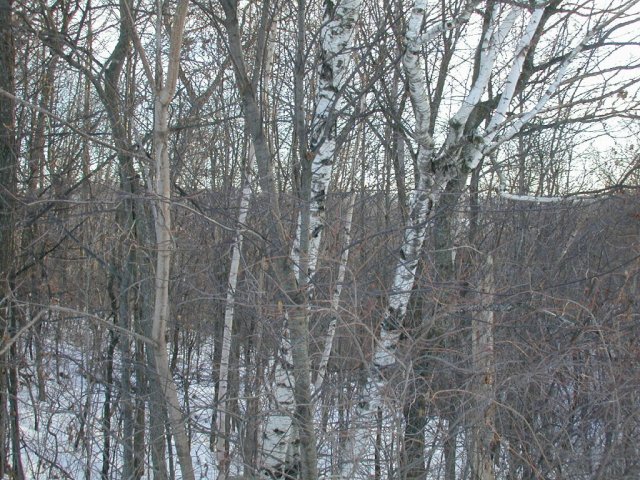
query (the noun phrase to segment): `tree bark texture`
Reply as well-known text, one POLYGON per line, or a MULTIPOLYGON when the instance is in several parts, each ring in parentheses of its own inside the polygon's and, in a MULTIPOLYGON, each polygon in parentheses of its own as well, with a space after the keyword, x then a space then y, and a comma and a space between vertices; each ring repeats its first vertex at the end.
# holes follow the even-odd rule
POLYGON ((309 135, 309 154, 312 158, 311 169, 311 179, 308 219, 308 230, 303 233, 302 228, 303 222, 300 218, 292 255, 294 267, 300 283, 307 284, 315 272, 318 259, 322 231, 325 225, 326 197, 331 179, 336 150, 336 141, 337 119, 343 105, 342 92, 350 72, 349 67, 351 53, 350 49, 363 0, 343 0, 334 7, 333 2, 326 1, 324 24, 320 31, 321 45, 321 63, 318 68, 318 90, 313 118, 309 135), (301 263, 307 267, 307 272, 299 272, 298 267, 301 263), (306 252, 300 252, 303 244, 308 244, 306 252), (302 234, 308 236, 305 243, 302 239, 302 234), (301 259, 301 254, 306 257, 306 261, 301 259))
MULTIPOLYGON (((225 309, 219 376, 218 399, 217 405, 218 411, 217 425, 218 435, 216 445, 217 458, 219 466, 219 474, 223 480, 227 476, 230 459, 227 445, 229 440, 226 422, 229 367, 229 362, 235 303, 235 299, 244 234, 243 231, 247 218, 252 191, 252 170, 255 163, 255 151, 253 143, 249 140, 248 155, 246 162, 235 237, 232 252, 225 309)), ((263 69, 265 73, 263 94, 261 99, 263 111, 269 110, 268 97, 266 93, 269 87, 275 46, 275 35, 277 23, 274 19, 268 36, 264 41, 266 50, 263 63, 263 69)))
MULTIPOLYGON (((473 314, 472 321, 472 362, 475 378, 473 395, 475 406, 473 414, 471 464, 472 476, 474 480, 495 480, 494 466, 495 456, 499 447, 499 436, 496 430, 495 417, 495 376, 496 372, 494 342, 494 311, 486 309, 473 314)), ((478 289, 482 304, 487 306, 492 304, 495 288, 493 259, 490 253, 486 258, 485 268, 478 289)))
MULTIPOLYGON (((9 320, 13 314, 11 310, 11 291, 14 251, 14 196, 16 192, 16 177, 17 159, 15 129, 15 103, 13 99, 3 95, 0 99, 0 303, 0 331, 3 347, 4 340, 9 334, 9 320)), ((13 29, 13 0, 0 0, 0 88, 13 95, 15 91, 15 53, 13 29)), ((6 354, 0 357, 0 477, 4 477, 8 470, 6 441, 8 432, 12 431, 9 414, 8 396, 10 392, 10 372, 13 368, 9 365, 10 357, 6 354)))
POLYGON ((255 157, 253 147, 249 143, 249 151, 241 195, 236 231, 232 252, 228 281, 226 302, 225 306, 221 353, 217 407, 217 431, 216 450, 219 472, 222 480, 227 476, 230 459, 228 450, 225 446, 228 441, 228 433, 226 423, 229 370, 229 365, 233 327, 236 289, 238 279, 243 240, 243 230, 246 222, 251 196, 251 171, 255 157))
MULTIPOLYGON (((168 148, 169 124, 169 106, 176 90, 182 43, 188 7, 188 0, 181 0, 178 4, 172 23, 166 79, 156 78, 157 85, 155 93, 153 144, 154 148, 156 211, 155 222, 156 244, 155 299, 151 331, 155 364, 159 388, 166 401, 170 430, 173 436, 182 476, 186 480, 194 480, 194 472, 189 441, 175 383, 171 375, 165 335, 170 314, 169 291, 171 257, 173 248, 171 214, 171 171, 168 148)), ((156 36, 161 35, 161 30, 157 29, 156 36)))

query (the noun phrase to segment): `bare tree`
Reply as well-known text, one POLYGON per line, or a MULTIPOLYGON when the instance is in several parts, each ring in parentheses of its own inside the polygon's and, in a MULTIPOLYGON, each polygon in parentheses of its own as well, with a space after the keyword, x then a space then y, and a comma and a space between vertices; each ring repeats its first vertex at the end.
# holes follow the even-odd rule
POLYGON ((3 338, 0 348, 0 472, 19 478, 187 478, 244 475, 268 478, 374 478, 431 479, 636 478, 638 471, 637 349, 633 341, 637 323, 637 112, 637 4, 633 1, 566 3, 378 1, 277 2, 129 1, 53 2, 15 0, 2 4, 1 133, 0 277, 3 338))
MULTIPOLYGON (((15 91, 14 75, 15 69, 15 56, 12 2, 8 0, 0 3, 0 87, 5 95, 0 95, 0 239, 3 246, 0 255, 0 297, 2 316, 0 327, 3 337, 3 346, 6 338, 17 334, 16 315, 13 311, 11 293, 14 281, 14 267, 13 263, 15 240, 15 208, 17 158, 17 145, 15 133, 15 100, 11 97, 15 91)), ((0 477, 11 471, 15 473, 16 478, 24 478, 20 454, 19 421, 16 396, 18 389, 15 363, 15 347, 12 347, 9 355, 3 353, 0 371, 0 477), (6 437, 10 438, 11 452, 11 464, 7 453, 6 437)))

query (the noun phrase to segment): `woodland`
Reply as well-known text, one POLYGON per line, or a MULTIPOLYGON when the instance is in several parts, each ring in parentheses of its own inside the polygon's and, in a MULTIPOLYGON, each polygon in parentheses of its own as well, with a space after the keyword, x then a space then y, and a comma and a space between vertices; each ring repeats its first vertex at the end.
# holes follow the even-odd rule
POLYGON ((632 480, 640 473, 640 0, 0 0, 0 479, 194 480, 198 479, 373 480, 632 480))

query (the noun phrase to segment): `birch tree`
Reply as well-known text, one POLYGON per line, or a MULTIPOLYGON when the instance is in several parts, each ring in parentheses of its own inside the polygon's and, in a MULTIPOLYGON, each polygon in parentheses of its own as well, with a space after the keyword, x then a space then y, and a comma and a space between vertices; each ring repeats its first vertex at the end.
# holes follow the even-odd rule
MULTIPOLYGON (((502 142, 509 140, 519 133, 524 125, 544 110, 556 93, 569 67, 582 50, 631 7, 631 3, 623 3, 616 9, 604 13, 594 20, 594 25, 575 46, 570 47, 569 52, 554 59, 559 65, 555 72, 545 79, 548 83, 543 93, 534 93, 537 97, 523 115, 511 119, 515 93, 527 88, 533 71, 533 52, 544 32, 544 24, 556 6, 532 6, 533 11, 518 5, 512 6, 496 3, 488 3, 477 53, 477 67, 470 85, 459 107, 448 120, 443 142, 437 147, 437 140, 429 132, 432 100, 429 96, 424 81, 425 75, 421 51, 448 29, 464 28, 478 4, 474 2, 468 3, 456 17, 423 31, 422 27, 428 10, 427 2, 416 2, 409 14, 405 38, 406 48, 402 60, 412 102, 414 117, 414 139, 417 145, 416 187, 409 199, 409 213, 398 255, 398 261, 389 295, 389 305, 375 349, 371 373, 358 408, 358 416, 367 427, 360 427, 354 435, 355 452, 344 476, 353 475, 357 470, 357 462, 366 454, 366 432, 372 423, 374 413, 380 406, 381 373, 396 364, 396 354, 406 312, 411 296, 419 258, 430 223, 443 194, 451 184, 465 178, 467 173, 478 167, 481 159, 502 142), (506 66, 501 64, 500 54, 508 37, 513 34, 517 22, 525 25, 519 30, 515 51, 510 57, 506 66), (494 72, 506 67, 508 73, 499 86, 497 96, 490 92, 497 88, 493 83, 494 72), (477 128, 484 118, 488 124, 482 131, 477 128), (491 113, 478 115, 481 108, 491 113), (487 102, 482 100, 487 94, 491 99, 487 102)), ((505 192, 503 195, 518 199, 505 192)))
MULTIPOLYGON (((228 447, 224 446, 228 439, 228 432, 226 424, 226 403, 228 391, 229 360, 230 354, 236 291, 244 233, 252 191, 252 171, 255 161, 255 152, 253 144, 249 141, 248 156, 246 162, 237 223, 237 229, 232 251, 227 294, 225 309, 220 366, 217 410, 218 409, 217 421, 218 433, 216 448, 218 458, 220 475, 224 478, 228 472, 229 460, 228 447)), ((262 90, 261 102, 264 110, 268 110, 269 103, 266 93, 270 85, 270 74, 274 55, 275 41, 274 37, 277 29, 277 21, 273 19, 270 34, 266 41, 267 46, 263 61, 265 74, 264 83, 266 88, 262 90)), ((285 382, 286 378, 280 378, 283 372, 277 371, 278 382, 285 382)), ((285 351, 289 349, 286 345, 285 351)), ((271 450, 277 446, 273 445, 271 450)))
POLYGON ((14 149, 1 173, 0 236, 6 240, 0 256, 4 367, 0 381, 0 470, 18 478, 113 478, 232 477, 239 470, 265 478, 376 477, 468 479, 585 477, 626 478, 638 473, 637 349, 632 340, 637 329, 636 188, 632 183, 637 167, 637 60, 617 55, 636 45, 637 3, 620 0, 609 6, 553 0, 544 4, 457 2, 197 2, 187 8, 187 0, 158 2, 55 2, 14 0, 0 30, 15 35, 15 59, 0 58, 2 130, 14 149), (589 203, 559 199, 589 177, 569 168, 588 156, 610 175, 592 190, 618 198, 589 203), (623 116, 628 143, 597 153, 618 132, 600 123, 623 116), (562 181, 552 149, 565 148, 562 181), (14 64, 15 82, 5 81, 14 64))
MULTIPOLYGON (((303 183, 310 180, 308 222, 300 215, 298 222, 298 229, 292 253, 294 265, 306 264, 308 270, 297 273, 299 283, 305 284, 310 281, 316 268, 325 219, 325 205, 335 160, 336 146, 337 121, 344 104, 343 93, 347 78, 352 74, 349 69, 351 53, 350 49, 355 33, 355 29, 362 4, 362 0, 344 0, 335 5, 326 2, 324 24, 320 31, 321 51, 321 63, 318 68, 318 89, 314 114, 310 127, 308 157, 312 158, 310 166, 310 178, 303 178, 303 183), (305 251, 306 259, 300 259, 301 248, 305 251)), ((303 192, 307 192, 307 187, 303 185, 303 192)))
POLYGON ((269 199, 269 213, 268 232, 270 243, 269 250, 274 278, 293 307, 289 311, 289 324, 293 341, 289 350, 287 341, 276 371, 276 381, 281 391, 276 390, 276 399, 286 411, 276 416, 284 421, 271 430, 267 424, 265 435, 265 445, 273 445, 276 452, 266 452, 266 457, 263 462, 262 472, 268 477, 279 471, 284 472, 290 469, 285 464, 287 446, 286 437, 290 424, 286 410, 292 406, 291 389, 286 387, 290 380, 281 377, 278 368, 284 375, 291 371, 295 378, 294 394, 295 394, 302 452, 303 457, 301 462, 303 479, 316 477, 315 439, 311 419, 309 383, 310 379, 307 339, 308 332, 304 320, 304 303, 301 292, 297 291, 295 277, 286 252, 286 236, 281 221, 279 197, 273 173, 273 159, 267 142, 254 87, 248 74, 238 21, 238 4, 233 1, 221 1, 225 15, 224 26, 227 32, 229 52, 233 63, 247 129, 255 150, 260 186, 269 199), (292 365, 287 361, 290 350, 292 365))
POLYGON ((217 432, 216 451, 219 464, 219 471, 222 478, 226 477, 230 460, 228 448, 225 444, 228 440, 229 433, 227 428, 226 413, 226 403, 228 391, 229 362, 231 347, 236 291, 242 250, 243 238, 242 229, 246 223, 251 195, 251 169, 255 155, 250 145, 243 188, 241 194, 238 217, 238 223, 236 235, 232 249, 231 261, 229 273, 229 282, 225 308, 220 367, 217 409, 217 432))
MULTIPOLYGON (((302 478, 315 478, 317 469, 310 392, 310 368, 308 356, 308 323, 306 301, 302 295, 309 273, 308 268, 315 268, 319 246, 325 195, 330 177, 335 146, 333 117, 345 73, 347 49, 354 28, 360 2, 343 2, 334 9, 330 1, 326 6, 326 23, 321 32, 323 54, 316 112, 312 126, 311 146, 315 161, 311 168, 311 182, 315 190, 311 202, 309 222, 301 216, 298 238, 305 241, 296 240, 292 260, 280 260, 281 265, 275 276, 289 297, 297 288, 300 292, 290 299, 296 308, 288 311, 288 324, 291 334, 292 365, 288 365, 289 338, 286 332, 279 349, 284 355, 283 363, 276 367, 276 404, 285 407, 291 403, 291 395, 286 391, 293 391, 296 405, 296 416, 302 455, 302 478)), ((270 213, 273 224, 270 233, 271 240, 282 246, 286 245, 286 236, 276 230, 279 220, 278 194, 273 189, 271 156, 264 140, 264 129, 261 123, 253 88, 247 74, 237 28, 237 6, 232 2, 222 2, 226 17, 225 25, 229 38, 229 47, 236 71, 236 77, 243 100, 244 114, 254 145, 262 189, 271 197, 270 213)), ((290 424, 286 414, 271 415, 265 427, 264 444, 265 455, 263 471, 268 475, 274 475, 276 471, 291 471, 286 461, 290 424)), ((272 250, 272 258, 282 254, 280 250, 272 250)))

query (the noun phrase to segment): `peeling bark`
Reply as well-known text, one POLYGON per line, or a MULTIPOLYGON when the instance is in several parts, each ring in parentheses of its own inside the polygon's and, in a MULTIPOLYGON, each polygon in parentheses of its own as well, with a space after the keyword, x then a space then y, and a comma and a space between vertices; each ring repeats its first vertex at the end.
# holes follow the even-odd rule
MULTIPOLYGON (((336 148, 336 126, 337 118, 343 106, 342 91, 350 74, 349 67, 351 53, 350 49, 356 25, 362 5, 362 0, 342 0, 334 9, 331 1, 326 1, 325 20, 320 33, 321 43, 321 63, 318 68, 318 90, 314 114, 309 134, 309 152, 312 157, 308 229, 308 252, 301 252, 302 230, 298 229, 292 252, 292 258, 296 275, 300 284, 307 284, 312 278, 316 269, 321 238, 325 223, 325 202, 332 174, 336 148), (305 262, 307 270, 303 276, 299 269, 300 261, 305 262), (301 254, 306 254, 307 261, 301 260, 301 254)), ((297 225, 302 225, 301 218, 297 225)))
MULTIPOLYGON (((294 397, 296 409, 294 419, 300 434, 301 457, 300 468, 303 478, 317 478, 317 464, 315 438, 311 411, 310 378, 310 366, 308 354, 308 330, 305 298, 298 288, 291 260, 286 253, 287 235, 281 221, 278 191, 273 177, 273 160, 266 138, 255 89, 248 76, 241 43, 236 2, 220 0, 226 16, 224 25, 227 32, 229 52, 233 62, 247 130, 255 149, 259 176, 259 184, 269 200, 268 251, 272 259, 271 268, 274 280, 287 298, 287 313, 291 339, 287 336, 287 330, 283 333, 280 347, 282 362, 275 361, 276 386, 274 396, 276 404, 288 411, 294 397)), ((268 478, 280 476, 289 470, 286 460, 287 438, 290 434, 291 415, 278 410, 278 414, 268 420, 265 427, 264 452, 261 468, 261 476, 268 478)))

